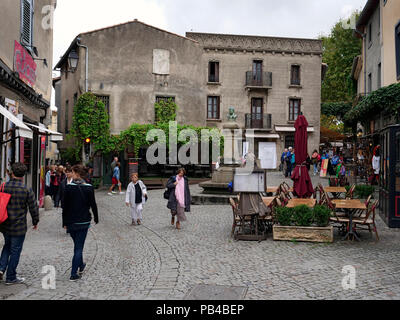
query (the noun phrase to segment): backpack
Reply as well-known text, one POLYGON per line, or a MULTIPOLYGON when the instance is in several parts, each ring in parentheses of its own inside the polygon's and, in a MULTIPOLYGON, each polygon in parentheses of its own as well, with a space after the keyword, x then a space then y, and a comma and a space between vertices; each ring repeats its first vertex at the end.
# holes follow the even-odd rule
POLYGON ((167 187, 166 190, 165 190, 163 195, 164 199, 169 200, 170 195, 170 191, 167 187))
POLYGON ((7 220, 8 219, 7 208, 8 203, 11 197, 11 194, 4 193, 4 189, 5 183, 3 183, 0 188, 0 224, 7 220))

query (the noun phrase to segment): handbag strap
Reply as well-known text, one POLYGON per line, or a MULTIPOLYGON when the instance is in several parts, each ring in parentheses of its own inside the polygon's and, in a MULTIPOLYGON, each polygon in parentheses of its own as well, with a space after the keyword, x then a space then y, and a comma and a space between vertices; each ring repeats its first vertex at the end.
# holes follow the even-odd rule
POLYGON ((5 183, 3 183, 0 188, 0 192, 4 192, 5 183))

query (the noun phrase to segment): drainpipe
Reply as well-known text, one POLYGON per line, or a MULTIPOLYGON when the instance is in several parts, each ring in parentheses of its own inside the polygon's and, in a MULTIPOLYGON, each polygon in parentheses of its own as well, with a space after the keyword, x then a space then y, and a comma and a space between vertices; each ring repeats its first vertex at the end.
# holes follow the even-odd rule
POLYGON ((367 82, 366 78, 367 72, 366 68, 367 56, 367 40, 366 33, 362 33, 356 29, 354 31, 362 37, 364 44, 364 57, 363 61, 364 73, 364 94, 366 94, 367 88, 367 82))
MULTIPOLYGON (((78 47, 82 47, 86 49, 85 62, 85 93, 88 92, 88 74, 89 50, 87 46, 80 44, 81 39, 79 38, 77 38, 77 45, 78 47)), ((83 144, 82 149, 82 159, 85 163, 86 159, 85 150, 84 151, 85 146, 83 144)))
POLYGON ((77 38, 77 45, 78 47, 82 47, 86 49, 85 66, 85 92, 88 92, 88 72, 89 54, 89 50, 87 46, 80 44, 81 39, 79 38, 77 38))

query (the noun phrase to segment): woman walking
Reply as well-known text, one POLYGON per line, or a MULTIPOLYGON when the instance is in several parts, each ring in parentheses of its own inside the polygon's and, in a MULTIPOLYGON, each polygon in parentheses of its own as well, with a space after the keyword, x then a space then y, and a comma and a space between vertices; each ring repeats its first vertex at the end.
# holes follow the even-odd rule
POLYGON ((140 225, 143 219, 142 214, 143 208, 143 204, 146 202, 147 192, 146 186, 144 184, 139 178, 137 173, 133 173, 131 176, 131 182, 128 186, 126 194, 126 206, 131 208, 132 225, 140 225))
POLYGON ((191 199, 189 185, 187 177, 185 176, 186 172, 184 168, 179 168, 176 176, 172 176, 168 181, 166 186, 169 192, 169 198, 167 208, 171 210, 171 214, 172 216, 171 221, 171 225, 174 225, 175 221, 175 216, 177 216, 176 229, 180 230, 182 228, 180 223, 187 220, 185 212, 190 212, 191 199))
POLYGON ((62 216, 63 220, 63 224, 73 240, 74 244, 74 255, 72 261, 72 265, 70 281, 78 281, 83 273, 86 265, 83 261, 83 251, 86 238, 92 218, 89 209, 92 209, 95 224, 99 223, 97 207, 95 199, 94 188, 84 180, 88 173, 86 168, 81 165, 76 165, 72 167, 73 181, 65 187, 62 216))

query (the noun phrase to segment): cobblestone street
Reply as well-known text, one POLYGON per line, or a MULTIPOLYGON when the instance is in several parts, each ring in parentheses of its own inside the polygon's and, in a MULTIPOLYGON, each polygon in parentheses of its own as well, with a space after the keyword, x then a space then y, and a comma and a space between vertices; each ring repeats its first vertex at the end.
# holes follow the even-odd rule
MULTIPOLYGON (((379 243, 367 231, 361 232, 362 242, 341 241, 337 233, 333 244, 274 242, 271 234, 266 241, 256 242, 234 241, 230 236, 232 221, 232 212, 230 206, 193 206, 191 213, 187 214, 188 220, 180 231, 170 225, 170 215, 162 196, 163 190, 149 191, 149 203, 145 206, 143 226, 130 226, 131 220, 122 195, 110 196, 102 189, 96 193, 100 222, 90 229, 84 252, 87 268, 82 279, 75 283, 69 281, 73 247, 71 239, 61 227, 61 211, 42 211, 38 231, 28 230, 18 270, 18 274, 26 278, 26 284, 7 287, 0 282, 0 299, 184 299, 194 286, 201 284, 245 287, 245 299, 255 300, 276 299, 400 299, 400 270, 397 265, 400 260, 400 230, 389 229, 378 216, 379 243), (56 269, 56 290, 42 290, 42 266, 53 265, 56 269), (342 268, 347 265, 356 267, 356 290, 346 290, 342 289, 342 268)), ((269 173, 268 185, 277 185, 282 178, 280 173, 269 173)), ((319 178, 313 177, 315 183, 319 178)))

